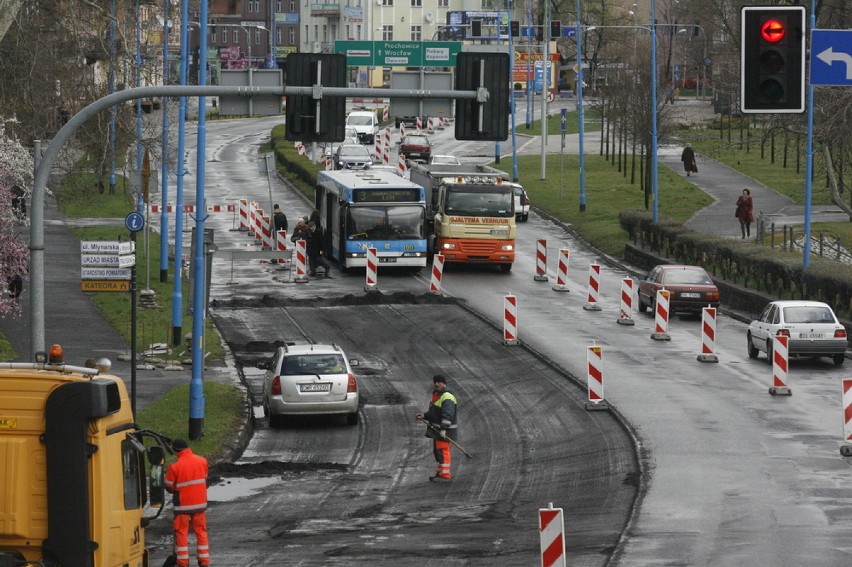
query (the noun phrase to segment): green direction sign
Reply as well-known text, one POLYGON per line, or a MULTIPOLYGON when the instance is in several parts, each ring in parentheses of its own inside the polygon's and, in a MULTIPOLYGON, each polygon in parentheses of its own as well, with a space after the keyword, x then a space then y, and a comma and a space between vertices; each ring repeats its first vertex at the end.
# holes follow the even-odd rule
POLYGON ((347 66, 400 67, 454 67, 456 63, 456 57, 461 49, 461 42, 446 41, 442 42, 434 41, 421 42, 403 41, 335 41, 335 52, 347 55, 347 66))

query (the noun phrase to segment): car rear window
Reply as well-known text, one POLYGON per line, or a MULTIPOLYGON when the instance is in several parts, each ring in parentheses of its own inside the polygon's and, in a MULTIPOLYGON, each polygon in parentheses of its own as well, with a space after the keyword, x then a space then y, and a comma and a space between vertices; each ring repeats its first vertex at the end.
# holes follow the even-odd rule
POLYGON ((835 319, 830 309, 826 307, 802 306, 793 306, 784 308, 784 320, 788 323, 834 323, 835 319))
POLYGON ((286 357, 281 374, 286 375, 313 374, 324 374, 341 373, 345 371, 344 359, 341 355, 333 354, 328 354, 324 355, 305 355, 286 357))
POLYGON ((703 270, 672 270, 670 271, 666 271, 664 277, 664 283, 673 284, 710 284, 713 282, 703 270))

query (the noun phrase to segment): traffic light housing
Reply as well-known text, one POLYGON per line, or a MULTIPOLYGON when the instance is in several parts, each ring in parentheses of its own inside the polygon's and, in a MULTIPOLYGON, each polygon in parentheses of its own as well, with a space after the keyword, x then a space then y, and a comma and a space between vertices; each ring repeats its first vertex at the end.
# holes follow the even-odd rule
POLYGON ((285 93, 286 97, 286 116, 285 139, 290 141, 313 142, 342 142, 344 138, 346 111, 346 96, 325 96, 317 102, 311 95, 294 95, 286 94, 286 87, 297 86, 310 86, 320 84, 324 87, 346 87, 346 54, 291 53, 287 56, 285 93))
POLYGON ((805 8, 801 6, 784 6, 760 7, 748 6, 741 9, 741 109, 743 113, 802 113, 805 107, 805 8))
POLYGON ((520 37, 520 22, 517 20, 511 20, 510 23, 510 31, 511 37, 515 38, 516 37, 520 37))
POLYGON ((510 62, 508 53, 482 52, 460 52, 457 57, 455 91, 475 91, 481 86, 488 90, 489 96, 487 102, 481 103, 474 99, 455 99, 456 112, 455 117, 455 136, 456 140, 504 141, 508 139, 509 94, 510 90, 510 62), (480 120, 480 106, 482 111, 480 120))
POLYGON ((562 31, 561 26, 561 21, 554 20, 550 22, 550 40, 560 39, 562 31))

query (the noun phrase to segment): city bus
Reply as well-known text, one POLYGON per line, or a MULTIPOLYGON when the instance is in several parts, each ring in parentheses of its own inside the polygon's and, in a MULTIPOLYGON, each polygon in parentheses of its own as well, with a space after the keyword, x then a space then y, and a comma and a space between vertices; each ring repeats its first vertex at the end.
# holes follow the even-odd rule
POLYGON ((405 268, 416 272, 427 264, 426 212, 425 191, 422 187, 391 172, 367 170, 319 171, 316 193, 316 206, 319 213, 328 256, 338 262, 341 270, 357 267, 366 267, 367 248, 376 248, 379 266, 405 268))

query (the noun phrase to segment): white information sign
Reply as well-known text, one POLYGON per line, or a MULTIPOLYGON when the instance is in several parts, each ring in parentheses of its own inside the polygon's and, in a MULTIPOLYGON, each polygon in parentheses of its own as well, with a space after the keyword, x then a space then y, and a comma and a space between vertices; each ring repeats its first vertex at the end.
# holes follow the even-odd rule
POLYGON ((126 268, 105 268, 83 267, 81 269, 81 279, 131 279, 131 270, 126 268))

